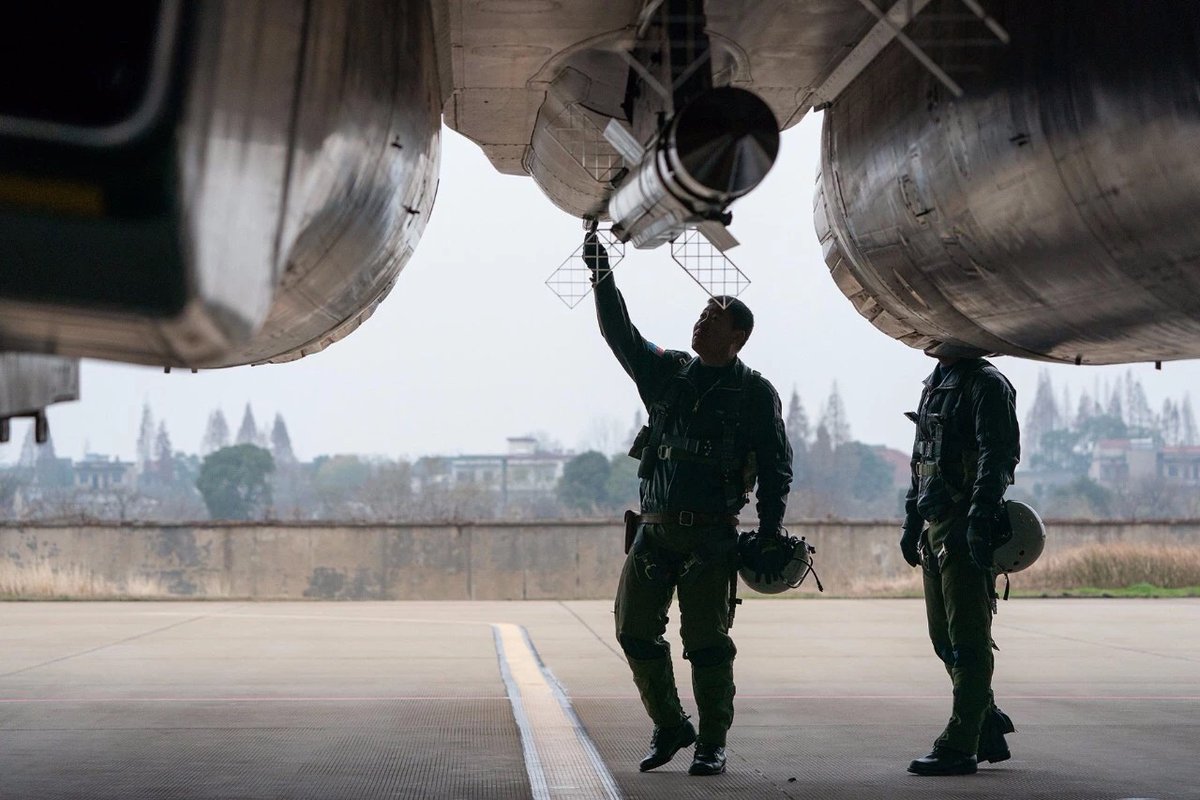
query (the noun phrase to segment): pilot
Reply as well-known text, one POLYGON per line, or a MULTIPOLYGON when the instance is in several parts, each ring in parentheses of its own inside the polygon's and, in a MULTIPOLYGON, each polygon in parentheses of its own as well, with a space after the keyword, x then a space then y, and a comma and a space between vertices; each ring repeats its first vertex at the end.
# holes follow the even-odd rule
POLYGON ((991 685, 994 661, 991 628, 996 596, 992 554, 1003 523, 1002 497, 1011 483, 1020 452, 1014 387, 996 367, 973 352, 949 351, 939 348, 938 364, 925 380, 918 411, 907 415, 917 426, 900 548, 904 558, 912 567, 922 566, 928 628, 935 653, 944 663, 953 683, 952 717, 935 742, 931 754, 911 761, 907 771, 920 775, 962 775, 976 773, 978 762, 1000 762, 1011 756, 1003 735, 1015 731, 1010 718, 995 706, 991 685))
POLYGON ((715 298, 706 305, 692 331, 693 358, 682 351, 664 350, 645 340, 630 320, 623 298, 609 275, 607 252, 592 233, 585 242, 584 259, 591 272, 600 331, 623 368, 634 381, 650 417, 629 453, 639 458, 641 514, 632 520, 633 537, 614 601, 616 632, 644 706, 654 725, 651 748, 639 766, 645 772, 669 762, 680 749, 696 743, 689 774, 703 776, 724 773, 726 736, 734 715, 733 661, 737 650, 729 634, 737 566, 737 516, 757 478, 757 511, 767 572, 779 574, 788 560, 778 543, 791 479, 792 453, 784 428, 779 397, 771 384, 737 357, 753 328, 752 312, 734 297, 715 298), (665 634, 672 594, 678 593, 684 659, 690 662, 698 716, 698 733, 681 706, 665 634))

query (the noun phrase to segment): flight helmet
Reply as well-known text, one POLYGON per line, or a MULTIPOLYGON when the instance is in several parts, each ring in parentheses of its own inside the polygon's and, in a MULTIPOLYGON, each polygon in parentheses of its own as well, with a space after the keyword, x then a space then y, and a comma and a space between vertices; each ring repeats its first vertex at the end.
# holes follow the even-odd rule
POLYGON ((819 589, 823 591, 819 579, 813 571, 813 555, 815 548, 807 543, 803 537, 797 538, 789 535, 785 532, 778 540, 787 559, 780 577, 769 580, 760 577, 759 561, 763 542, 777 537, 760 537, 756 531, 743 532, 739 538, 738 550, 740 557, 739 575, 746 586, 754 591, 764 594, 777 594, 800 586, 809 573, 813 573, 819 589))
POLYGON ((1043 552, 1045 545, 1045 526, 1037 512, 1031 506, 1019 501, 1009 500, 1004 503, 1004 515, 1007 519, 1007 527, 1006 536, 998 544, 994 552, 994 567, 999 572, 1010 573, 1022 571, 1034 563, 1043 552))

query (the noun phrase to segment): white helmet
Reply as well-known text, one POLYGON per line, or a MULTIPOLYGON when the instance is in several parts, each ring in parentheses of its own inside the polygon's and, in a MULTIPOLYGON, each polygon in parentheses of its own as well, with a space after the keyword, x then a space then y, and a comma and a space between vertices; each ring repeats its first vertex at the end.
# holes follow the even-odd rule
POLYGON ((757 532, 751 531, 741 534, 738 548, 741 556, 740 576, 746 587, 763 594, 777 594, 799 586, 811 571, 819 589, 823 591, 819 580, 813 571, 813 562, 812 555, 816 549, 807 543, 803 537, 797 538, 785 534, 780 537, 780 542, 785 549, 790 549, 790 556, 782 570, 781 576, 773 580, 759 579, 756 574, 759 539, 757 532))
POLYGON ((1033 564, 1043 552, 1045 544, 1045 526, 1037 512, 1027 504, 1012 499, 1004 502, 1008 522, 1009 534, 994 550, 994 566, 997 571, 1007 573, 1019 572, 1033 564))

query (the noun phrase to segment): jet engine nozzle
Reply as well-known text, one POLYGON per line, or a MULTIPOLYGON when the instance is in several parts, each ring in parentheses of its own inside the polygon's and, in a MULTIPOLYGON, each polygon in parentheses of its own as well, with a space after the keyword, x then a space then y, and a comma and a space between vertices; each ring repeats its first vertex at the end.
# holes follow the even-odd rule
POLYGON ((722 87, 703 93, 676 114, 664 132, 608 200, 607 214, 613 221, 613 232, 639 249, 651 249, 674 239, 690 224, 720 219, 728 205, 757 186, 773 165, 779 149, 778 124, 772 111, 762 99, 745 89, 722 87))

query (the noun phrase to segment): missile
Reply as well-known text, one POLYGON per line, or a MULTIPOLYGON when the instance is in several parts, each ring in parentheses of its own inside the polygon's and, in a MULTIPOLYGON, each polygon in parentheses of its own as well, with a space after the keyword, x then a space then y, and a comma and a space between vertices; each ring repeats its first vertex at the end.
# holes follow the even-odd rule
POLYGON ((677 113, 647 151, 615 120, 603 134, 632 168, 610 197, 606 208, 615 237, 640 249, 651 249, 678 238, 687 228, 697 228, 722 252, 738 244, 724 227, 730 219, 727 206, 754 189, 771 169, 779 150, 778 124, 768 105, 754 93, 734 87, 720 87, 699 95, 677 113))

